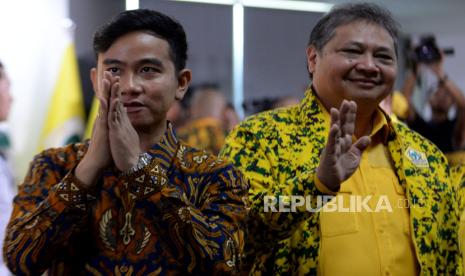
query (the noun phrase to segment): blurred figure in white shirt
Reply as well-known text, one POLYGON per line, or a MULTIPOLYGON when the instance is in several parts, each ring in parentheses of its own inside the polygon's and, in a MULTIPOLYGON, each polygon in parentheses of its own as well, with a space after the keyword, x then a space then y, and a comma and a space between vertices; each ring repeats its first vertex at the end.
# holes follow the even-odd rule
MULTIPOLYGON (((0 237, 2 245, 4 240, 6 227, 12 212, 12 201, 15 194, 13 173, 6 159, 6 153, 0 149, 0 237)), ((0 61, 0 122, 6 121, 11 107, 12 99, 10 92, 10 82, 2 63, 0 61)), ((11 275, 11 274, 3 261, 3 254, 0 254, 0 275, 11 275)))

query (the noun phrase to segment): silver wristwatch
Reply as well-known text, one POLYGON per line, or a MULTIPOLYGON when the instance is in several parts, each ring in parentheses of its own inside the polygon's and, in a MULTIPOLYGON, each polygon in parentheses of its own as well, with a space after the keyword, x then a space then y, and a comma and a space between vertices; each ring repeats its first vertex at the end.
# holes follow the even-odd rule
POLYGON ((150 162, 152 159, 151 155, 147 153, 141 153, 139 156, 138 162, 131 168, 123 173, 125 174, 123 175, 129 175, 137 172, 142 169, 146 166, 150 164, 150 162))

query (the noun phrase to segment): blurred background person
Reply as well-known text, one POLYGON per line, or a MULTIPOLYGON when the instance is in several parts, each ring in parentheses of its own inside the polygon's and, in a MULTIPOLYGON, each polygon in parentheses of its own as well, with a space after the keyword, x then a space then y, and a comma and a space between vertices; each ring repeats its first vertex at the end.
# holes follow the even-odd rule
MULTIPOLYGON (((4 150, 0 150, 0 235, 2 246, 5 235, 5 229, 12 211, 12 201, 15 194, 14 183, 14 179, 12 171, 6 158, 6 152, 4 150)), ((0 121, 3 122, 7 120, 10 111, 12 100, 10 93, 10 82, 2 63, 0 60, 0 121)), ((10 275, 9 271, 4 263, 2 254, 0 257, 0 275, 10 275)))
POLYGON ((444 55, 441 50, 437 47, 435 41, 430 40, 424 41, 415 50, 418 64, 408 73, 402 91, 409 104, 407 122, 409 127, 423 135, 434 143, 445 153, 449 153, 463 149, 465 145, 465 97, 453 80, 449 78, 444 69, 444 55), (430 91, 423 91, 420 93, 428 93, 427 98, 427 102, 431 110, 431 119, 424 119, 416 108, 413 101, 415 88, 418 81, 420 70, 430 70, 437 80, 430 89, 430 91), (455 107, 455 117, 449 117, 452 107, 455 107), (423 49, 421 53, 419 49, 423 49))
POLYGON ((167 116, 167 120, 168 120, 172 123, 175 128, 175 129, 179 129, 185 126, 186 123, 189 119, 189 110, 190 102, 192 97, 193 91, 192 87, 189 87, 183 99, 175 101, 168 111, 167 116))
POLYGON ((381 101, 380 106, 393 120, 398 121, 404 121, 407 119, 409 110, 409 105, 407 100, 404 95, 401 91, 394 91, 381 101))
MULTIPOLYGON (((279 108, 288 107, 294 106, 299 104, 301 99, 298 97, 290 95, 286 95, 278 97, 265 97, 246 101, 242 104, 247 115, 251 115, 270 110, 279 108)), ((306 92, 304 90, 302 93, 306 92)))
POLYGON ((275 102, 273 105, 273 109, 285 107, 290 107, 296 105, 297 105, 300 103, 300 99, 294 96, 284 96, 275 100, 275 102))
POLYGON ((194 88, 192 97, 190 101, 189 112, 189 120, 183 127, 178 130, 178 136, 188 144, 193 147, 205 150, 217 156, 224 143, 226 132, 223 124, 224 112, 227 103, 225 97, 217 84, 213 84, 205 83, 194 88))
POLYGON ((185 111, 182 106, 180 102, 181 101, 175 101, 172 105, 168 111, 167 116, 167 120, 168 120, 172 123, 174 127, 182 127, 184 124, 185 118, 185 114, 184 116, 185 111))
POLYGON ((239 116, 236 111, 233 104, 229 102, 226 106, 223 112, 223 126, 226 132, 227 133, 228 133, 241 121, 239 116))

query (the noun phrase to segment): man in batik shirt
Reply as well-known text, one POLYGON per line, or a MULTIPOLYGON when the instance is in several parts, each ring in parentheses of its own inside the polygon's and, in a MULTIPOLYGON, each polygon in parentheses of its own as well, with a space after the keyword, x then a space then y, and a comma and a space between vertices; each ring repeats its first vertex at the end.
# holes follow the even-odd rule
POLYGON ((389 12, 373 4, 360 3, 337 6, 319 20, 311 33, 307 51, 307 63, 312 82, 300 106, 263 113, 245 120, 227 139, 222 155, 234 161, 250 181, 251 216, 256 217, 256 227, 250 229, 250 249, 253 273, 290 275, 460 275, 462 267, 457 244, 458 212, 456 196, 450 182, 448 165, 444 156, 435 145, 400 123, 394 122, 377 106, 392 90, 397 70, 397 27, 389 12), (336 195, 325 204, 325 195, 336 195))
POLYGON ((172 19, 158 12, 147 10, 135 10, 121 13, 98 30, 94 37, 94 48, 97 59, 97 67, 91 70, 91 79, 101 106, 90 141, 61 148, 47 150, 36 156, 14 202, 14 211, 8 227, 4 250, 4 256, 12 272, 19 275, 39 275, 46 271, 51 275, 91 274, 96 275, 144 275, 233 273, 239 269, 240 256, 243 248, 243 233, 242 226, 245 215, 244 195, 247 188, 240 174, 230 164, 180 143, 166 119, 166 113, 173 102, 182 99, 191 79, 191 73, 185 66, 187 55, 187 43, 183 27, 172 19))

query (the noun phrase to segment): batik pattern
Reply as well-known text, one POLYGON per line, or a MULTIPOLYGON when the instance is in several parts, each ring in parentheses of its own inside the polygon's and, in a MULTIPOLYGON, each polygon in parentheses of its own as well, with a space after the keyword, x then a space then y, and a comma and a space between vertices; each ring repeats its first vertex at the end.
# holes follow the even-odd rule
POLYGON ((31 164, 31 168, 14 201, 14 211, 8 227, 4 248, 5 260, 16 275, 39 275, 45 271, 50 275, 113 275, 230 274, 239 271, 244 245, 244 222, 246 217, 247 185, 240 172, 227 162, 178 142, 173 131, 169 128, 160 142, 154 145, 148 152, 152 157, 150 164, 129 176, 123 174, 114 167, 104 171, 94 189, 86 189, 74 176, 74 169, 85 154, 88 144, 76 144, 61 148, 48 150, 35 157, 31 164))

